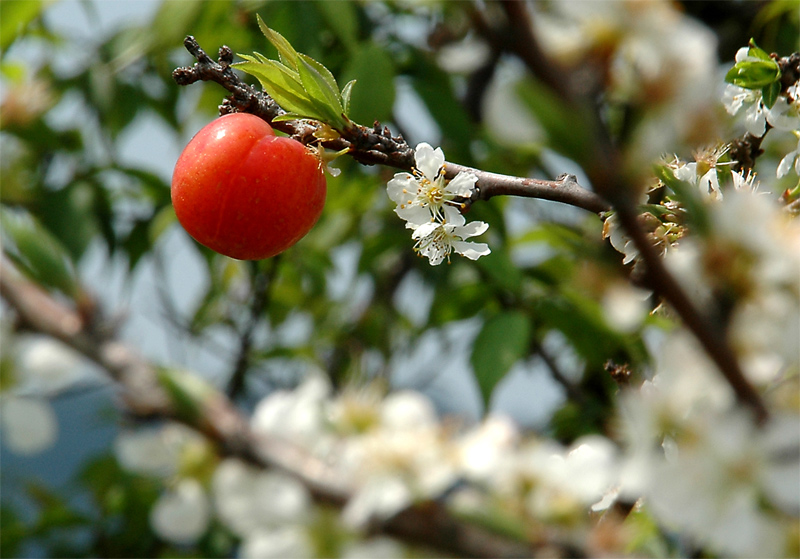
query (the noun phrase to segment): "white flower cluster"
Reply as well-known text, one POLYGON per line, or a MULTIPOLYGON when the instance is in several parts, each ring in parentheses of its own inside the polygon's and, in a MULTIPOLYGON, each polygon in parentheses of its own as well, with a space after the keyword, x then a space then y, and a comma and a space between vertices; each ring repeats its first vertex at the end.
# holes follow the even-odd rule
POLYGON ((311 377, 293 392, 279 392, 269 396, 258 405, 252 423, 254 432, 299 442, 312 454, 322 459, 337 472, 337 477, 352 488, 353 495, 343 511, 344 524, 352 530, 368 526, 371 520, 388 518, 416 502, 448 498, 450 504, 466 514, 477 514, 494 499, 511 502, 520 507, 525 521, 550 522, 566 526, 585 522, 589 507, 600 500, 613 485, 617 456, 614 444, 601 437, 587 437, 566 448, 555 442, 532 437, 524 438, 510 420, 493 415, 472 430, 462 430, 439 420, 431 403, 418 392, 398 391, 383 397, 374 390, 347 391, 335 398, 322 388, 328 383, 320 377, 311 377))
MULTIPOLYGON (((775 557, 792 555, 791 535, 800 514, 800 418, 797 407, 775 406, 773 418, 761 429, 755 426, 749 413, 736 404, 733 393, 687 331, 680 329, 671 334, 658 351, 655 376, 640 388, 624 394, 620 407, 620 425, 626 448, 622 464, 620 496, 626 499, 639 499, 665 527, 689 537, 693 543, 728 557, 775 557)), ((772 386, 784 398, 797 391, 795 378, 772 386)))
POLYGON ((431 265, 438 265, 445 260, 450 261, 450 254, 454 251, 470 259, 474 260, 491 252, 487 244, 470 242, 465 239, 480 235, 489 228, 485 222, 472 222, 468 224, 459 210, 457 199, 469 199, 472 194, 477 177, 469 173, 461 172, 447 184, 444 176, 445 158, 441 148, 434 148, 426 143, 420 143, 415 150, 416 167, 412 173, 398 173, 388 182, 387 191, 390 198, 397 206, 395 211, 406 223, 406 227, 413 230, 412 237, 416 242, 414 249, 421 255, 428 258, 431 265))
MULTIPOLYGON (((791 131, 798 139, 798 145, 796 149, 788 153, 781 161, 777 169, 777 177, 780 178, 788 174, 793 167, 795 174, 800 175, 800 80, 789 87, 783 95, 779 95, 773 106, 769 109, 764 103, 761 90, 746 89, 732 84, 727 85, 723 95, 723 102, 728 113, 736 115, 743 110, 747 132, 759 138, 765 134, 767 124, 778 130, 791 131)), ((758 59, 748 54, 749 48, 745 46, 736 52, 735 62, 757 61, 758 59)))

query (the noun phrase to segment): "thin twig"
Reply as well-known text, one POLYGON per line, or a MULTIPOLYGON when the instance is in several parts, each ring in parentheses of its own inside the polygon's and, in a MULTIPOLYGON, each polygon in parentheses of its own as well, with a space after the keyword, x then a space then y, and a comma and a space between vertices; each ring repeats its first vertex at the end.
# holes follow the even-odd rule
POLYGON ((258 270, 259 263, 254 261, 250 262, 252 273, 251 303, 249 311, 248 321, 240 337, 239 349, 234 370, 229 380, 226 392, 229 398, 234 399, 240 395, 245 385, 245 378, 250 364, 250 351, 255 330, 262 317, 265 307, 269 302, 280 259, 279 255, 269 260, 269 269, 265 271, 258 270))

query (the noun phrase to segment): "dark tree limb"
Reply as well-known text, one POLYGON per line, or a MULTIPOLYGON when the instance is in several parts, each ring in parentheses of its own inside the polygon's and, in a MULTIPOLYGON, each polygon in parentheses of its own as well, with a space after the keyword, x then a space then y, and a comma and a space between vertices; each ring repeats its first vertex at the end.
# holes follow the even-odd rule
MULTIPOLYGON (((350 127, 340 131, 341 137, 331 140, 321 141, 314 136, 319 127, 308 121, 273 121, 276 117, 285 113, 269 95, 245 83, 231 68, 233 54, 229 48, 224 46, 219 50, 219 61, 212 60, 191 35, 184 40, 185 47, 198 61, 190 67, 177 68, 173 73, 174 80, 180 85, 187 85, 200 81, 211 81, 217 83, 231 93, 220 108, 222 113, 235 112, 247 112, 255 115, 270 123, 274 128, 288 134, 304 143, 318 143, 333 151, 348 150, 348 154, 361 164, 387 166, 410 172, 414 167, 414 151, 401 136, 392 136, 391 132, 377 123, 371 128, 352 123, 350 127)), ((571 205, 596 213, 609 209, 609 205, 591 191, 579 185, 573 176, 568 176, 552 181, 506 176, 448 163, 446 176, 451 179, 460 171, 470 171, 478 176, 477 186, 480 193, 472 200, 485 200, 498 195, 510 195, 551 200, 571 205)))

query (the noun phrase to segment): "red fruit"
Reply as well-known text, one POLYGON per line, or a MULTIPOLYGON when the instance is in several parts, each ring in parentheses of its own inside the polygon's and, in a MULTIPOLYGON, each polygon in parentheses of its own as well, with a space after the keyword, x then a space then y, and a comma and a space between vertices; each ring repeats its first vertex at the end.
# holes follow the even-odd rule
POLYGON ((188 144, 176 163, 171 186, 172 201, 179 222, 194 239, 213 250, 230 257, 243 260, 264 259, 283 252, 305 236, 321 215, 326 195, 326 182, 321 162, 314 152, 299 142, 289 138, 275 136, 271 127, 261 119, 251 114, 235 113, 220 117, 200 130, 188 144))

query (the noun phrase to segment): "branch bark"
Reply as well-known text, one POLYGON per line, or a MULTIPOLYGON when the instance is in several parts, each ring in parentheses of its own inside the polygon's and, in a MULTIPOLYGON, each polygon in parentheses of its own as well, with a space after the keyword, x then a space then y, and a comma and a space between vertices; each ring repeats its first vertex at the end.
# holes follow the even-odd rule
MULTIPOLYGON (((220 107, 221 113, 236 112, 249 112, 267 121, 276 129, 287 134, 304 143, 319 143, 326 148, 335 151, 348 150, 348 154, 363 165, 381 165, 411 172, 415 164, 413 150, 401 136, 392 136, 390 130, 376 122, 371 128, 355 124, 340 132, 342 137, 331 140, 321 141, 313 135, 319 128, 308 121, 273 121, 276 117, 285 113, 269 95, 245 83, 232 70, 233 53, 227 46, 220 47, 218 62, 211 59, 192 36, 187 36, 184 42, 185 47, 198 61, 190 67, 177 68, 173 73, 173 79, 180 85, 187 85, 200 81, 211 81, 219 84, 232 94, 220 107)), ((451 179, 460 171, 465 170, 478 175, 478 192, 472 201, 485 200, 498 195, 508 195, 557 201, 596 213, 606 211, 610 206, 593 192, 579 185, 574 176, 568 175, 552 181, 502 175, 479 170, 452 163, 446 163, 447 177, 451 179)))

